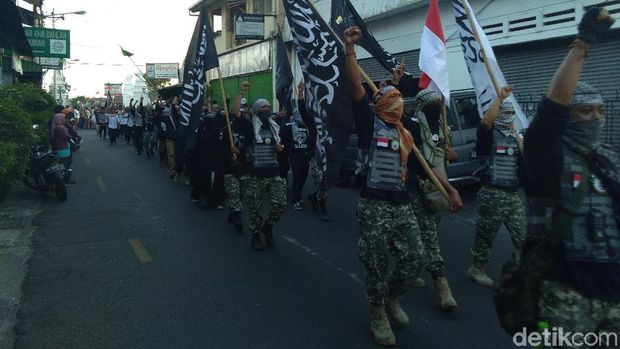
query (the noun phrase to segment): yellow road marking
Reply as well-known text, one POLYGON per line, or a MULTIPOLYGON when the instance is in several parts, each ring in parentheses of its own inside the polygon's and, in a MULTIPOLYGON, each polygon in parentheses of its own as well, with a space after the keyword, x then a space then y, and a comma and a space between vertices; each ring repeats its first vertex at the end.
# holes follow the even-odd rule
POLYGON ((136 255, 142 264, 153 261, 151 257, 146 250, 139 240, 140 239, 128 239, 129 243, 133 251, 136 255))
POLYGON ((101 177, 97 176, 96 179, 97 184, 102 192, 107 192, 108 190, 107 186, 106 186, 101 177))

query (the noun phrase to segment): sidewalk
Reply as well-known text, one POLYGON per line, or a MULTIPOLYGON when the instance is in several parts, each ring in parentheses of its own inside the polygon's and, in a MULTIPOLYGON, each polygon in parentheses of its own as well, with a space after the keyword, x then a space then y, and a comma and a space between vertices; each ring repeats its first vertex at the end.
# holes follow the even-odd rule
POLYGON ((41 202, 48 198, 28 189, 20 184, 16 184, 9 192, 5 200, 0 203, 0 349, 13 349, 16 337, 14 329, 17 319, 17 313, 22 295, 22 284, 27 271, 28 262, 32 252, 32 238, 34 230, 33 220, 40 212, 41 202))

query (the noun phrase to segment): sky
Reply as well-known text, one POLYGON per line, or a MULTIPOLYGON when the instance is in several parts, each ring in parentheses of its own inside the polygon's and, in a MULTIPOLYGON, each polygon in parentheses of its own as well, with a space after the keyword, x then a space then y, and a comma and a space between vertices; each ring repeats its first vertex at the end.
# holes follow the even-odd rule
MULTIPOLYGON (((87 11, 84 15, 66 15, 64 20, 60 19, 55 22, 56 29, 70 29, 71 57, 64 70, 66 81, 71 87, 70 98, 78 96, 98 97, 104 94, 103 89, 105 83, 123 83, 128 75, 137 74, 137 69, 128 58, 122 55, 119 46, 135 55, 131 57, 144 73, 146 63, 183 63, 195 24, 198 17, 189 15, 188 8, 198 0, 84 0, 80 1, 70 0, 45 0, 43 4, 44 14, 50 14, 53 10, 57 13, 87 11)), ((53 80, 51 71, 45 76, 46 86, 53 80)), ((52 28, 52 20, 46 19, 46 27, 52 28)), ((27 4, 21 6, 29 8, 27 4)))

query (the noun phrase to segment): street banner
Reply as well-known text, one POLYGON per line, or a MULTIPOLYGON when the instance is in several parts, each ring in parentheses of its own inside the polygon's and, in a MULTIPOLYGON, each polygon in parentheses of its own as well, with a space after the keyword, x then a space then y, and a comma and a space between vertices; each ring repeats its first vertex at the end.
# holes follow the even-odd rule
POLYGON ((208 11, 205 4, 203 3, 190 43, 184 62, 183 84, 180 104, 179 137, 185 140, 185 150, 191 149, 195 146, 197 131, 201 117, 205 92, 204 87, 206 79, 206 71, 219 66, 216 48, 214 43, 212 30, 208 16, 208 11))
MULTIPOLYGON (((497 94, 491 78, 483 60, 483 55, 481 51, 483 49, 498 83, 500 88, 506 86, 507 83, 501 71, 489 41, 475 17, 473 12, 466 1, 457 0, 453 0, 456 22, 460 35, 464 58, 470 73, 470 77, 476 93, 479 116, 482 118, 491 105, 493 101, 497 99, 497 94), (477 29, 481 43, 477 41, 471 26, 464 6, 468 6, 472 21, 477 29)), ((519 129, 525 129, 528 125, 528 121, 525 115, 513 94, 511 94, 506 100, 512 103, 514 107, 519 129)))
POLYGON ((431 0, 422 34, 421 40, 419 62, 419 67, 422 72, 419 81, 419 87, 423 89, 429 89, 434 91, 444 97, 444 102, 449 106, 450 94, 447 54, 444 36, 438 4, 438 0, 431 0))
POLYGON ((333 183, 339 170, 340 162, 344 155, 350 134, 353 127, 352 102, 350 95, 344 50, 326 23, 317 13, 307 0, 283 0, 284 8, 291 31, 296 51, 304 78, 306 89, 305 99, 308 111, 314 118, 317 131, 316 159, 326 175, 326 182, 327 188, 333 183))
POLYGON ((276 97, 280 105, 280 109, 285 108, 291 116, 293 111, 292 104, 293 86, 294 80, 290 64, 289 65, 288 57, 281 33, 279 32, 277 37, 276 58, 276 97))

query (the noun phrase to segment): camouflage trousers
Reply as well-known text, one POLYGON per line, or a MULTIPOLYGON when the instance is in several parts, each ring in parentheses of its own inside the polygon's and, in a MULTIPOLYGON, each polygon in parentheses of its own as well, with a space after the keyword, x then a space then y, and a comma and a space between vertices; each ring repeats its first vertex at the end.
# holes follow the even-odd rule
POLYGON ((224 184, 227 200, 227 206, 230 211, 242 211, 243 207, 242 200, 246 192, 248 181, 248 175, 244 175, 238 176, 231 174, 224 174, 224 184))
POLYGON ((385 304, 390 295, 399 296, 404 294, 412 285, 413 281, 425 264, 424 246, 420 237, 420 231, 414 214, 410 205, 397 205, 384 201, 360 198, 357 214, 360 229, 359 248, 359 258, 365 269, 366 283, 366 293, 369 303, 378 304, 385 304), (392 272, 388 276, 389 254, 395 258, 395 264, 392 272))
POLYGON ((320 164, 317 163, 314 157, 309 160, 310 168, 310 173, 317 192, 317 199, 323 199, 327 197, 327 194, 325 188, 324 178, 324 174, 320 164))
POLYGON ((271 208, 265 224, 274 225, 278 222, 286 207, 287 201, 287 188, 286 181, 279 176, 267 177, 260 177, 250 176, 248 182, 247 195, 247 204, 250 211, 250 217, 249 226, 250 232, 254 234, 258 233, 261 228, 263 221, 261 213, 262 205, 265 198, 269 200, 271 208))
MULTIPOLYGON (((538 303, 537 320, 546 322, 551 330, 554 327, 563 329, 564 333, 569 332, 580 332, 584 334, 591 332, 597 333, 604 332, 611 332, 620 333, 620 301, 605 301, 586 297, 572 288, 559 282, 544 280, 541 285, 538 303)), ((617 347, 612 335, 610 344, 602 343, 601 347, 617 347)))
POLYGON ((438 235, 438 229, 441 218, 441 213, 430 211, 419 192, 410 192, 411 203, 417 219, 421 234, 421 238, 425 248, 426 258, 427 261, 426 270, 431 273, 435 272, 442 271, 444 267, 444 262, 441 256, 438 235))
POLYGON ((504 224, 509 232, 515 250, 520 250, 524 243, 524 239, 526 223, 524 209, 518 192, 510 192, 484 185, 479 191, 477 195, 478 207, 478 218, 476 226, 476 233, 471 251, 473 259, 475 265, 480 267, 487 263, 491 252, 493 242, 501 225, 504 224))

